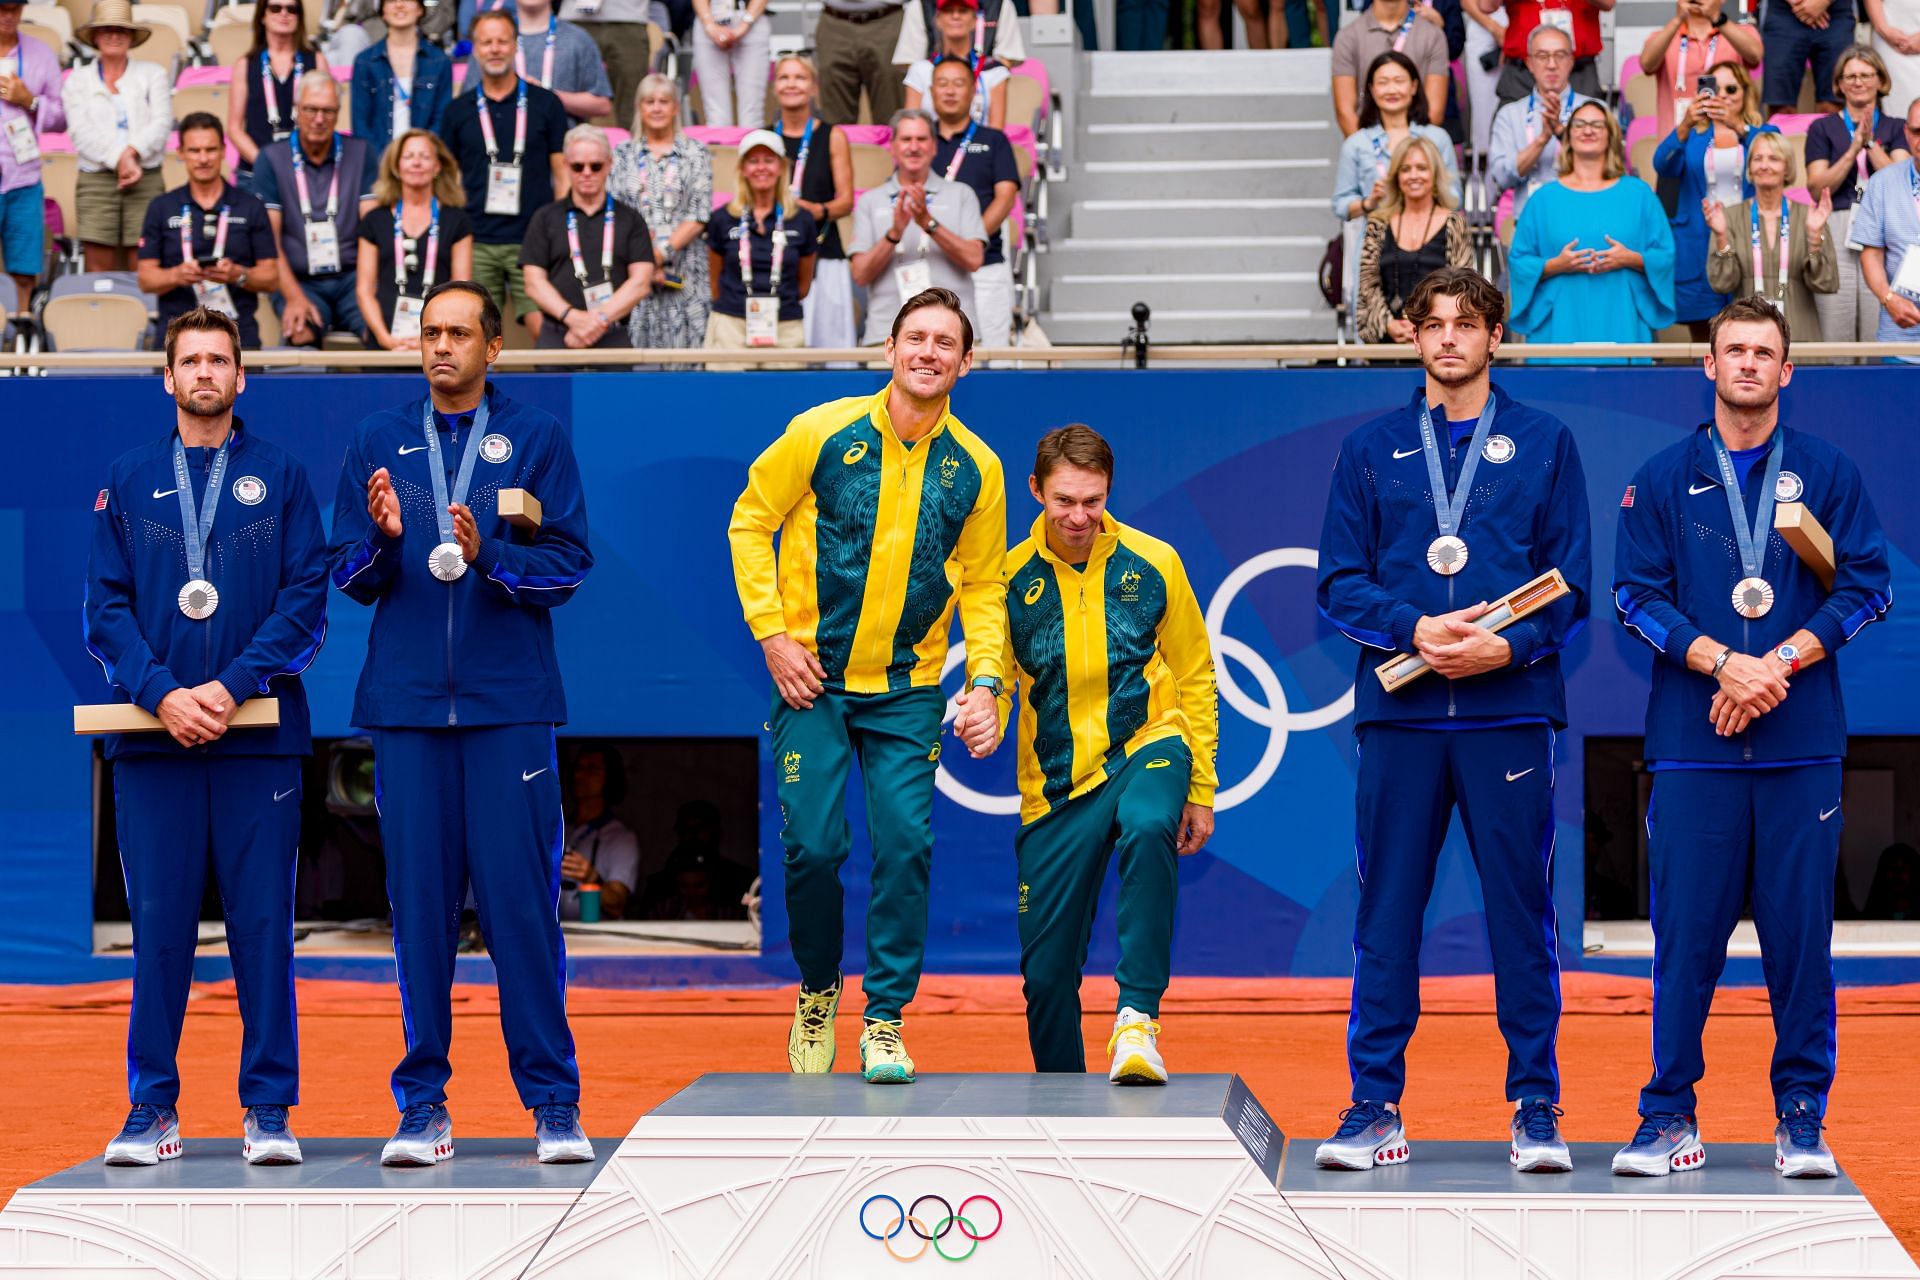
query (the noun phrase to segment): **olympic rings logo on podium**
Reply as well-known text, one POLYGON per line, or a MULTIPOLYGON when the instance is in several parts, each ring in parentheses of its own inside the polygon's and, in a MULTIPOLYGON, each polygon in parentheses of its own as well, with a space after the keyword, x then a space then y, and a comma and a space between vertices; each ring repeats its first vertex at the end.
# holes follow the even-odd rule
POLYGON ((886 1193, 878 1193, 868 1197, 861 1205, 858 1216, 860 1228, 869 1238, 880 1242, 891 1257, 901 1262, 912 1262, 923 1256, 930 1246, 944 1259, 955 1262, 970 1259, 981 1242, 996 1237, 1004 1223, 1004 1213, 997 1201, 985 1194, 975 1194, 962 1201, 957 1212, 943 1196, 931 1193, 921 1195, 905 1208, 896 1197, 886 1193), (992 1230, 981 1232, 966 1215, 968 1208, 977 1202, 991 1206, 996 1214, 992 1230), (869 1221, 869 1210, 880 1201, 892 1206, 893 1216, 883 1231, 876 1231, 869 1221), (938 1203, 945 1212, 930 1230, 918 1213, 919 1208, 930 1201, 938 1203), (910 1254, 896 1250, 894 1241, 904 1230, 920 1241, 919 1248, 910 1254), (949 1252, 942 1241, 955 1230, 969 1242, 964 1252, 949 1252))
MULTIPOLYGON (((1272 664, 1253 646, 1223 632, 1228 610, 1247 584, 1271 571, 1284 568, 1318 569, 1317 548, 1283 547, 1262 552, 1238 566, 1222 581, 1204 610, 1205 623, 1215 655, 1218 691, 1225 707, 1269 731, 1267 742, 1250 774, 1232 785, 1219 788, 1215 808, 1221 813, 1251 799, 1273 778, 1283 758, 1290 732, 1322 730, 1353 713, 1356 692, 1351 684, 1343 695, 1318 708, 1297 712, 1290 710, 1285 690, 1272 664), (1260 689, 1258 701, 1236 682, 1230 665, 1242 666, 1260 689)), ((936 785, 941 792, 970 811, 991 815, 1016 815, 1020 810, 1020 796, 999 796, 976 791, 958 780, 942 763, 936 773, 936 785)), ((943 679, 965 661, 965 644, 951 645, 942 668, 943 679)), ((957 709, 950 703, 943 729, 957 709)))

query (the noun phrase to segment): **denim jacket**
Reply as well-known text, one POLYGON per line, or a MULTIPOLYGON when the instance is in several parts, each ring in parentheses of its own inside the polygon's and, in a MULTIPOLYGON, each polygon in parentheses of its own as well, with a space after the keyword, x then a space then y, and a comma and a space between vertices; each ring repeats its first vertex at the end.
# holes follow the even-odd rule
MULTIPOLYGON (((385 39, 364 50, 354 61, 351 88, 352 120, 355 134, 369 141, 376 166, 393 136, 394 69, 388 57, 385 39)), ((416 53, 410 108, 410 127, 438 133, 451 99, 453 87, 452 61, 444 51, 423 39, 416 53)))

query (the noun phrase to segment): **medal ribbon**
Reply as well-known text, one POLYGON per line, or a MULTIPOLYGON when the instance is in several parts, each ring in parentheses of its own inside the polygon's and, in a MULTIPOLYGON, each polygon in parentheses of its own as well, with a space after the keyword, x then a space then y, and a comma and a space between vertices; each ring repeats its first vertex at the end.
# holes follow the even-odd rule
MULTIPOLYGON (((305 171, 304 153, 302 146, 294 145, 291 150, 294 175, 304 221, 310 223, 317 222, 312 213, 305 171)), ((335 221, 338 209, 339 182, 343 141, 339 133, 333 135, 332 170, 325 222, 335 221)))
MULTIPOLYGON (((1779 255, 1777 277, 1780 302, 1784 305, 1787 297, 1788 283, 1789 236, 1790 221, 1788 205, 1783 198, 1779 219, 1779 255)), ((1765 297, 1765 290, 1762 266, 1762 228, 1757 199, 1750 204, 1752 271, 1755 288, 1765 297)))
POLYGON ((970 120, 968 127, 954 155, 947 166, 944 176, 948 182, 955 181, 958 173, 964 162, 968 148, 980 126, 980 121, 977 117, 970 120))
MULTIPOLYGON (((514 166, 520 164, 525 148, 528 115, 527 106, 528 98, 526 81, 522 78, 518 82, 518 94, 516 108, 514 166)), ((485 95, 483 87, 477 87, 478 113, 485 149, 490 163, 498 163, 498 151, 497 140, 490 114, 489 101, 485 95)))
POLYGON ((210 536, 220 498, 232 435, 230 429, 227 439, 223 441, 209 467, 204 508, 197 512, 184 446, 176 433, 173 444, 173 466, 180 509, 189 580, 204 580, 205 544, 210 536))
MULTIPOLYGON (((567 218, 567 239, 574 272, 583 289, 590 286, 579 231, 577 209, 569 208, 567 218)), ((607 193, 602 238, 602 277, 604 283, 612 283, 615 224, 614 201, 612 195, 607 193)))
POLYGON ((448 488, 446 470, 434 421, 434 411, 430 396, 423 405, 423 425, 436 507, 435 514, 440 543, 455 542, 452 514, 448 509, 452 503, 465 504, 470 487, 479 448, 489 418, 489 408, 483 394, 482 400, 476 411, 468 441, 465 445, 451 497, 448 488))
POLYGON ((1764 482, 1758 497, 1754 522, 1751 526, 1746 521, 1742 489, 1729 453, 1716 428, 1710 426, 1709 431, 1731 516, 1744 576, 1759 577, 1763 564, 1767 533, 1772 527, 1776 482, 1781 468, 1783 437, 1781 429, 1776 426, 1767 460, 1764 482))
MULTIPOLYGON (((557 31, 557 15, 550 12, 543 58, 542 74, 538 82, 544 88, 550 88, 553 80, 557 31)), ((517 34, 516 39, 515 64, 517 74, 523 78, 527 75, 524 53, 519 47, 517 34)))
MULTIPOLYGON (((782 275, 785 243, 784 222, 784 207, 777 207, 775 226, 770 239, 770 251, 771 269, 769 295, 777 295, 782 275)), ((745 294, 753 297, 753 269, 751 263, 751 244, 754 212, 749 208, 744 213, 740 226, 739 263, 745 294)))
MULTIPOLYGON (((430 225, 425 254, 422 263, 422 279, 421 296, 432 289, 435 282, 440 223, 437 197, 430 197, 430 225)), ((396 205, 394 213, 394 251, 396 292, 406 294, 407 275, 404 256, 403 205, 396 205)))
POLYGON ((1457 486, 1452 493, 1448 492, 1429 407, 1422 398, 1420 417, 1421 436, 1437 524, 1441 535, 1450 536, 1457 533, 1471 490, 1473 480, 1494 418, 1495 402, 1490 393, 1471 438, 1469 453, 1463 461, 1457 486))

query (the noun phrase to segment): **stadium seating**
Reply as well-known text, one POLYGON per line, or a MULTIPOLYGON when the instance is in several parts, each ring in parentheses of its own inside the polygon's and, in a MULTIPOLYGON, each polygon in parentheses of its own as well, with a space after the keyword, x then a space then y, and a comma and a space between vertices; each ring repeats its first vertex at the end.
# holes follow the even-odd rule
POLYGON ((140 291, 132 273, 101 272, 56 277, 38 321, 48 349, 56 351, 102 351, 142 349, 147 335, 155 300, 140 291))

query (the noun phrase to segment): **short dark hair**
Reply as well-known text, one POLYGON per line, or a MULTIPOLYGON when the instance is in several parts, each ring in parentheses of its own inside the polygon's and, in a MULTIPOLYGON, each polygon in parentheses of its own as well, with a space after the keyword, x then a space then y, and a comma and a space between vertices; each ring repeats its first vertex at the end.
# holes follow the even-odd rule
POLYGON ((190 332, 220 332, 229 336, 236 367, 242 363, 242 342, 239 328, 235 320, 224 313, 203 307, 196 307, 173 319, 167 326, 164 341, 166 368, 172 369, 179 335, 190 332))
POLYGON ((971 352, 974 341, 973 328, 958 294, 946 288, 932 287, 908 299, 900 308, 893 321, 889 337, 897 342, 905 318, 915 311, 931 307, 941 307, 954 313, 960 319, 963 352, 971 352))
POLYGON ((517 22, 513 14, 502 8, 483 10, 472 19, 469 30, 469 38, 471 39, 475 28, 484 20, 492 20, 505 21, 513 28, 516 41, 518 40, 518 31, 517 22))
POLYGON ((1035 481, 1043 484, 1053 468, 1061 463, 1102 474, 1111 480, 1114 470, 1114 456, 1109 443, 1091 427, 1080 423, 1071 423, 1048 432, 1037 445, 1033 474, 1035 481))
POLYGON ((1771 322, 1777 327, 1781 338, 1781 359, 1783 363, 1789 358, 1791 336, 1789 322, 1782 309, 1757 293, 1735 298, 1710 320, 1708 333, 1710 353, 1718 354, 1718 336, 1723 325, 1733 322, 1771 322))
POLYGON ((221 143, 225 141, 224 127, 220 119, 214 114, 204 111, 195 111, 182 118, 177 126, 176 132, 183 141, 187 132, 210 130, 214 132, 221 143))
POLYGON ((1484 321, 1489 329, 1503 325, 1506 317, 1506 299, 1499 289, 1478 271, 1467 267, 1446 267, 1434 271, 1421 280, 1404 306, 1404 317, 1417 328, 1431 315, 1434 299, 1443 296, 1455 298, 1462 314, 1484 321))
MULTIPOLYGON (((483 338, 489 342, 500 337, 503 331, 503 319, 501 311, 495 299, 484 287, 471 280, 447 280, 437 284, 427 292, 422 303, 422 314, 435 298, 450 292, 463 292, 479 298, 482 304, 481 319, 483 338)), ((491 13, 500 11, 489 10, 483 12, 491 13)))
POLYGON ((936 72, 942 65, 953 64, 966 70, 971 77, 975 74, 973 66, 967 58, 949 53, 943 53, 932 61, 931 70, 936 72))
POLYGON ((1422 79, 1419 68, 1408 54, 1390 49, 1376 56, 1368 66, 1359 87, 1358 124, 1360 128, 1369 128, 1379 124, 1379 112, 1371 94, 1371 84, 1376 73, 1384 66, 1390 64, 1399 66, 1407 73, 1413 86, 1414 101, 1409 103, 1409 119, 1411 123, 1419 119, 1414 103, 1421 97, 1422 79))

